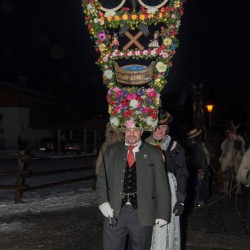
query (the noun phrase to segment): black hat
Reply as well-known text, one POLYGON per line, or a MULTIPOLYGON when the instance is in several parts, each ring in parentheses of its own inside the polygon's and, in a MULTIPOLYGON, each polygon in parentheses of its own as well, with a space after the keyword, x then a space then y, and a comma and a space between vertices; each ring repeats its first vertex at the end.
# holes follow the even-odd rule
POLYGON ((159 110, 158 117, 158 125, 166 125, 172 122, 173 121, 173 117, 168 112, 164 110, 159 110))
POLYGON ((187 133, 187 139, 192 139, 198 136, 202 133, 202 131, 204 130, 195 128, 191 130, 187 133))

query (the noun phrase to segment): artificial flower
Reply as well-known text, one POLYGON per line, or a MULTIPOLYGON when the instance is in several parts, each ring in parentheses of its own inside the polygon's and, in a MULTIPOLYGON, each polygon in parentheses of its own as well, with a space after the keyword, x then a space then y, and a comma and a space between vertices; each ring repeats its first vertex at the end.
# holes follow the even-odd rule
POLYGON ((153 7, 149 7, 147 10, 148 14, 154 14, 159 10, 157 8, 153 7))
POLYGON ((113 75, 113 74, 112 70, 105 70, 103 76, 105 77, 103 78, 111 79, 113 75))
POLYGON ((112 17, 116 15, 116 12, 113 10, 110 10, 106 11, 104 16, 107 17, 112 17))
POLYGON ((160 72, 161 73, 166 71, 167 67, 164 63, 160 62, 159 61, 156 65, 156 67, 159 73, 160 72))

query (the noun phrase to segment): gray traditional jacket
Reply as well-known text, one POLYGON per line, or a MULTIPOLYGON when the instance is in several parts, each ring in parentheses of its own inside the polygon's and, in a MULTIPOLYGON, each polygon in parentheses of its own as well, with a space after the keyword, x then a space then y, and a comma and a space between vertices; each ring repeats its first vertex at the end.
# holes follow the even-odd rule
MULTIPOLYGON (((137 201, 140 223, 144 226, 150 226, 154 225, 156 219, 163 219, 169 222, 170 220, 171 206, 171 197, 169 184, 166 175, 163 158, 160 151, 156 148, 146 143, 142 142, 138 152, 135 153, 136 159, 137 193, 137 201)), ((104 156, 104 160, 97 178, 96 190, 98 199, 99 206, 105 202, 110 202, 111 206, 114 210, 114 214, 115 218, 118 218, 120 213, 123 196, 123 186, 126 164, 126 160, 128 148, 125 146, 124 141, 110 145, 107 149, 104 156), (107 187, 106 180, 107 180, 109 192, 107 194, 107 187), (105 176, 105 168, 107 178, 105 176)))

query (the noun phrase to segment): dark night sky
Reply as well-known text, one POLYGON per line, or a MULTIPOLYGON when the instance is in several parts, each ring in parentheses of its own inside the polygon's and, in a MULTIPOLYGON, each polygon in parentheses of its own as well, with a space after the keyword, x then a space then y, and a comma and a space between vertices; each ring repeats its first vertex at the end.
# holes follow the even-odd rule
MULTIPOLYGON (((96 100, 101 100, 105 103, 106 88, 102 83, 100 70, 95 64, 97 56, 85 25, 80 0, 0 0, 0 80, 12 82, 17 82, 17 77, 27 77, 29 87, 56 96, 62 96, 73 99, 80 99, 96 105, 96 100)), ((224 0, 186 0, 179 36, 180 44, 173 59, 173 66, 170 70, 168 77, 168 84, 163 92, 163 96, 167 96, 171 92, 183 92, 190 91, 190 86, 187 82, 201 83, 204 79, 206 83, 205 87, 209 97, 217 102, 225 100, 229 109, 237 109, 241 106, 249 105, 250 57, 250 38, 249 33, 250 29, 249 4, 247 0, 243 0, 239 2, 224 0), (225 89, 231 94, 224 95, 225 89)))

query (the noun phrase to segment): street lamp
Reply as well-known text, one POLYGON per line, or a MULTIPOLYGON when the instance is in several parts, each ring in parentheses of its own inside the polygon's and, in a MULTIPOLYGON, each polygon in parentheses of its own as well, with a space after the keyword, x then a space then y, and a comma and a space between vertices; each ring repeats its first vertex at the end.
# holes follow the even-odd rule
POLYGON ((214 106, 215 105, 209 104, 207 105, 206 106, 207 110, 209 114, 209 127, 211 128, 212 121, 211 120, 211 114, 213 110, 214 106))

